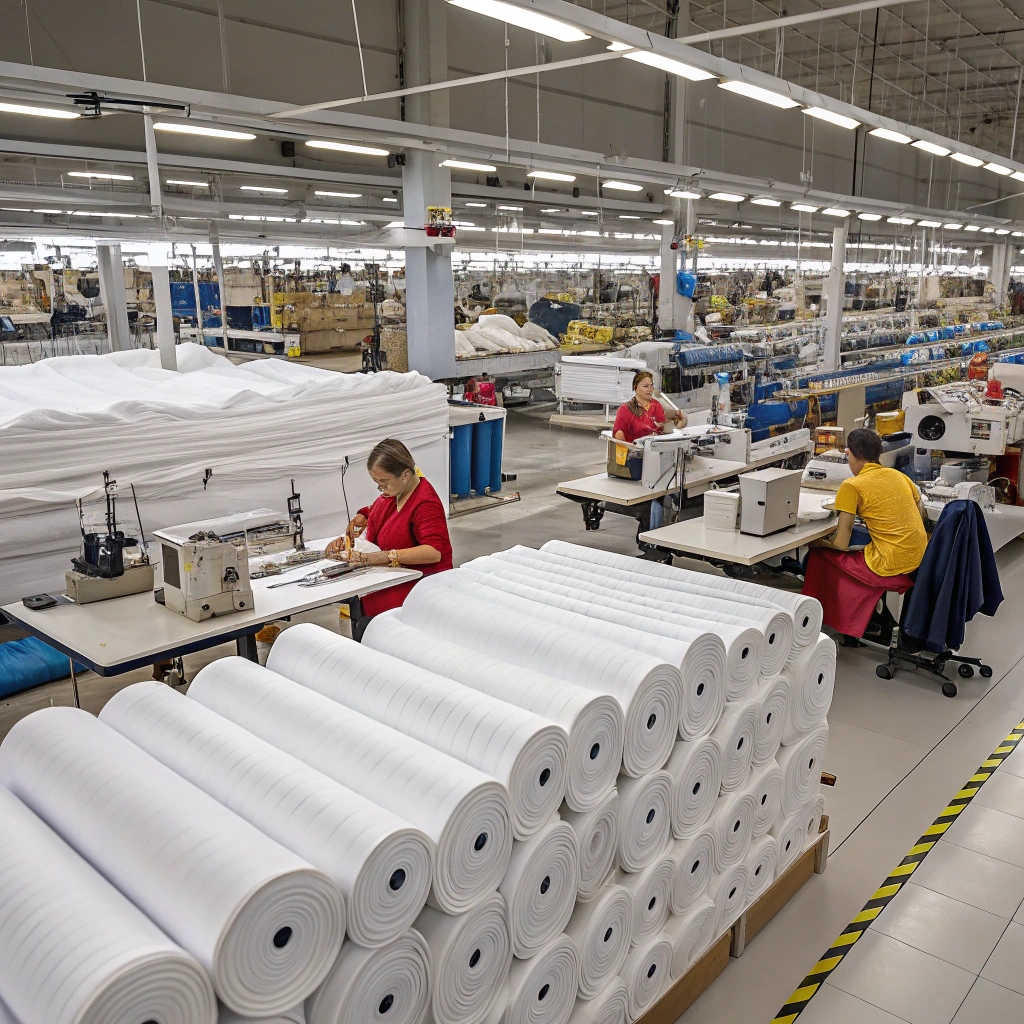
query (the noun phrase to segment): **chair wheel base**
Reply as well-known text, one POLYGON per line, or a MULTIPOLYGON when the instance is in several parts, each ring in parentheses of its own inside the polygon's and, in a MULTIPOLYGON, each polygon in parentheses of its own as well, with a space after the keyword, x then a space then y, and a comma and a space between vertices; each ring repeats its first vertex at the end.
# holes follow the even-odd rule
POLYGON ((957 697, 958 690, 956 684, 948 681, 942 685, 942 691, 943 695, 949 698, 957 697))
POLYGON ((959 664, 957 670, 959 675, 963 678, 970 678, 974 676, 974 667, 968 664, 959 664))
POLYGON ((887 664, 881 664, 875 667, 875 672, 876 676, 883 679, 890 679, 894 678, 895 673, 892 667, 887 664))
POLYGON ((993 670, 991 666, 987 665, 981 665, 979 671, 980 675, 985 678, 991 678, 993 674, 993 670))

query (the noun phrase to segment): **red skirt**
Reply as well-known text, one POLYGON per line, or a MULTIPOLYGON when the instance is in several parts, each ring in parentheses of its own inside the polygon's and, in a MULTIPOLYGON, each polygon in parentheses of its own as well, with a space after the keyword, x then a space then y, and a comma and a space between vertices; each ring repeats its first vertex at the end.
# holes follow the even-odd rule
POLYGON ((863 636, 874 610, 882 596, 890 590, 903 594, 914 584, 908 575, 885 577, 877 575, 866 566, 863 551, 843 552, 820 548, 811 548, 808 557, 803 594, 816 598, 823 606, 823 623, 841 633, 858 638, 863 636))

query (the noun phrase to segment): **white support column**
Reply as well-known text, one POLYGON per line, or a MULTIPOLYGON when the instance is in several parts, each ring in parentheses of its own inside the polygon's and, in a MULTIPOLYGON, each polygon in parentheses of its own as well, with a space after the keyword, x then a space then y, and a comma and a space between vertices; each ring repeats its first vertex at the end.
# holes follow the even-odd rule
POLYGON ((661 225, 659 304, 658 314, 660 330, 665 331, 674 330, 675 326, 673 297, 675 293, 675 285, 678 251, 670 247, 676 233, 675 225, 661 225))
POLYGON ((212 243, 212 253, 218 285, 222 325, 222 336, 225 353, 229 350, 227 333, 228 329, 226 307, 226 283, 220 245, 215 239, 212 243))
POLYGON ((162 218, 162 192, 159 175, 158 155, 153 118, 147 113, 144 117, 144 127, 150 199, 153 216, 162 218))
POLYGON ((840 367, 840 344, 846 279, 844 274, 845 252, 849 226, 845 224, 834 228, 831 265, 826 288, 826 328, 823 358, 823 370, 834 371, 840 367))
POLYGON ((106 314, 108 335, 112 351, 125 351, 131 349, 131 340, 127 312, 127 299, 124 278, 124 269, 120 245, 101 244, 96 247, 101 296, 106 314))
POLYGON ((992 256, 990 272, 990 279, 995 292, 995 302, 997 306, 1003 306, 1007 303, 1010 272, 1012 264, 1012 248, 1005 243, 999 243, 992 246, 992 256))
POLYGON ((152 260, 150 267, 153 284, 153 290, 157 321, 157 341, 162 369, 177 370, 176 355, 176 343, 173 326, 173 317, 170 288, 169 267, 166 262, 162 263, 152 260))

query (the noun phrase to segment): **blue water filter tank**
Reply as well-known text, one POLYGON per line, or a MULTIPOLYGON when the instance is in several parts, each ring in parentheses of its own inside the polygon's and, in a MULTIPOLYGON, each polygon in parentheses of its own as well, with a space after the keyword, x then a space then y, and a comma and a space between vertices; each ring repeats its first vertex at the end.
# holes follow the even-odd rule
POLYGON ((490 485, 491 475, 491 446, 493 421, 485 420, 472 424, 473 435, 472 440, 472 487, 478 496, 485 494, 490 485))
POLYGON ((496 419, 492 421, 492 429, 490 453, 490 491, 493 495, 501 490, 502 476, 503 430, 503 419, 496 419))
POLYGON ((468 497, 471 490, 471 474, 474 424, 466 424, 453 427, 450 443, 450 490, 453 495, 460 498, 468 497))

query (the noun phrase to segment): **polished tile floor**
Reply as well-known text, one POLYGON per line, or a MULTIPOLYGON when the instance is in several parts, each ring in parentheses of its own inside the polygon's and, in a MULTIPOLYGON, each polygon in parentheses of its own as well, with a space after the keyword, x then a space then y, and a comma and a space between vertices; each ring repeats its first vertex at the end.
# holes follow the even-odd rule
MULTIPOLYGON (((1018 624, 1024 619, 1024 540, 1005 547, 997 556, 1006 600, 995 619, 979 618, 969 626, 964 651, 981 655, 995 668, 992 679, 959 680, 959 696, 947 700, 932 680, 905 671, 889 682, 874 676, 878 655, 867 650, 840 650, 825 769, 837 775, 837 787, 825 792, 833 839, 827 870, 812 879, 680 1020, 684 1024, 767 1024, 826 949, 986 757, 1024 716, 1024 637, 1018 624)), ((799 1024, 972 1024, 983 1020, 1024 1021, 1024 752, 1008 759, 809 1004, 799 1024)), ((522 501, 455 519, 450 525, 457 563, 516 544, 538 546, 553 536, 635 555, 636 520, 607 514, 598 532, 585 532, 579 506, 553 495, 556 482, 600 471, 604 454, 593 433, 549 427, 543 413, 511 411, 505 460, 506 472, 516 472, 522 501)), ((48 703, 70 704, 70 684, 58 683, 0 702, 0 738, 20 716, 48 703)), ((149 674, 141 672, 103 681, 88 674, 81 681, 84 707, 97 712, 114 691, 149 674)), ((185 659, 190 677, 209 660, 234 652, 231 645, 185 659)), ((338 624, 333 609, 312 616, 324 625, 338 624)))

